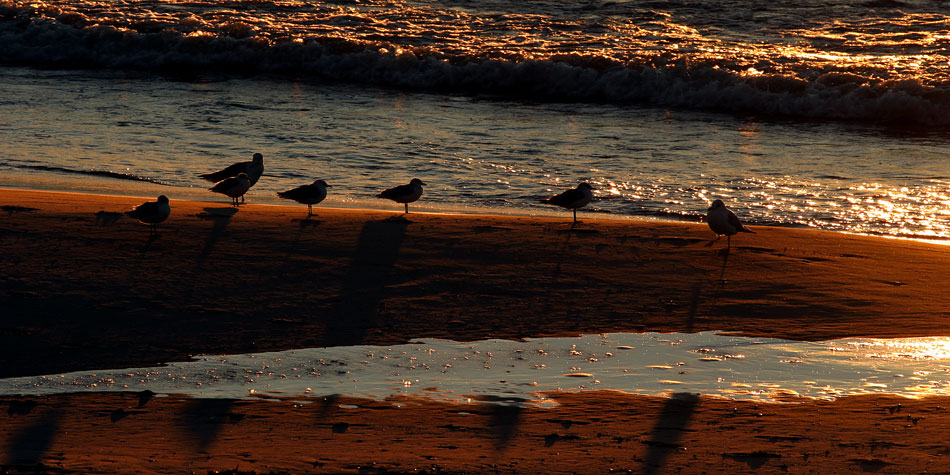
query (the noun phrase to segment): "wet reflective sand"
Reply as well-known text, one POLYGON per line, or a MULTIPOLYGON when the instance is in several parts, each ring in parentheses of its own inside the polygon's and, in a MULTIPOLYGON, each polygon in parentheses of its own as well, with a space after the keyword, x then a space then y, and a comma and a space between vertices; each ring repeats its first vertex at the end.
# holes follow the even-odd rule
POLYGON ((193 362, 173 363, 163 367, 93 371, 0 380, 0 395, 32 395, 90 391, 142 391, 208 397, 286 396, 307 397, 338 395, 381 399, 394 395, 412 395, 452 401, 483 400, 553 404, 544 394, 553 391, 615 390, 646 395, 688 393, 767 401, 787 401, 797 397, 827 399, 860 394, 893 394, 913 397, 950 394, 950 339, 941 337, 890 339, 848 339, 814 342, 732 336, 719 333, 619 333, 568 338, 541 338, 524 341, 492 340, 469 342, 429 339, 398 346, 359 346, 305 349, 268 353, 198 357, 193 362))

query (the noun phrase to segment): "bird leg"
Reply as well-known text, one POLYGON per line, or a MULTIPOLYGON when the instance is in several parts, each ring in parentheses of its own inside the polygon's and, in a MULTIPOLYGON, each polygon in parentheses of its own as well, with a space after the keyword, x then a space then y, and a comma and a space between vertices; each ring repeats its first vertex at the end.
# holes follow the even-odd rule
POLYGON ((312 210, 312 205, 310 204, 308 204, 308 217, 309 217, 313 215, 312 210))
POLYGON ((721 235, 717 235, 717 238, 710 241, 704 246, 706 247, 710 247, 717 241, 721 239, 721 235))
POLYGON ((575 224, 577 222, 576 213, 576 209, 575 209, 571 211, 573 211, 573 220, 575 224))
POLYGON ((408 203, 404 203, 405 209, 405 214, 408 214, 409 213, 408 208, 408 203))

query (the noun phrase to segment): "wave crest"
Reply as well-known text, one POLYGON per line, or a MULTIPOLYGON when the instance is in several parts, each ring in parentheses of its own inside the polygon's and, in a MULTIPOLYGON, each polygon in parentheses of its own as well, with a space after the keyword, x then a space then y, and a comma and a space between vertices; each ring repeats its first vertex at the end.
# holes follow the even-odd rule
POLYGON ((801 118, 950 125, 950 91, 939 85, 926 85, 916 80, 876 81, 854 73, 829 73, 809 75, 751 74, 706 63, 690 64, 686 57, 661 59, 657 57, 626 62, 590 53, 557 54, 545 59, 501 58, 460 53, 452 55, 426 47, 404 48, 389 43, 328 37, 273 42, 256 34, 254 26, 239 21, 227 23, 219 32, 209 33, 198 30, 188 33, 167 28, 162 22, 136 24, 137 30, 93 24, 77 14, 68 12, 49 18, 7 5, 0 8, 0 38, 5 50, 2 61, 8 65, 77 69, 98 68, 180 72, 271 73, 436 92, 451 92, 538 101, 624 103, 801 118))

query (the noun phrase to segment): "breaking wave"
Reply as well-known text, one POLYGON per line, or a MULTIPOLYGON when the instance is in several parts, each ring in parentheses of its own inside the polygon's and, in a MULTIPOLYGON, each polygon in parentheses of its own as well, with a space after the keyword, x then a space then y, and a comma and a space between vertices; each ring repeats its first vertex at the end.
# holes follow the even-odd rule
POLYGON ((181 73, 279 74, 305 80, 324 80, 426 91, 534 101, 626 103, 746 114, 828 120, 855 120, 902 124, 950 125, 950 90, 946 85, 911 77, 879 79, 849 71, 815 69, 803 72, 801 64, 794 74, 779 72, 752 72, 740 61, 730 65, 685 54, 635 54, 622 58, 590 50, 541 56, 525 54, 494 54, 429 45, 413 47, 394 43, 398 39, 387 37, 377 41, 333 35, 277 38, 259 33, 256 27, 232 21, 198 31, 185 31, 179 22, 140 22, 127 26, 105 24, 78 14, 60 11, 51 13, 9 5, 0 8, 0 42, 3 46, 3 64, 47 68, 115 69, 181 73))

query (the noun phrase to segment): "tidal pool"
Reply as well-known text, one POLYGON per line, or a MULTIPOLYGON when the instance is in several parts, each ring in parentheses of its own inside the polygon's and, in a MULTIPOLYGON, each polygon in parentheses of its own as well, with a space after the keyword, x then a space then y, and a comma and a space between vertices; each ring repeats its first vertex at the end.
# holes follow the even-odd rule
POLYGON ((193 361, 170 363, 161 367, 81 371, 62 374, 0 379, 0 395, 36 395, 97 391, 152 391, 156 393, 222 398, 261 397, 305 398, 332 395, 341 395, 381 399, 394 395, 411 395, 458 402, 489 401, 498 403, 556 405, 545 393, 561 391, 612 390, 649 395, 688 393, 767 401, 793 401, 797 398, 833 399, 841 396, 874 393, 919 396, 950 394, 950 337, 883 339, 852 338, 815 342, 743 337, 715 332, 693 333, 610 333, 567 338, 540 338, 523 341, 491 340, 468 342, 434 339, 417 340, 404 345, 315 348, 252 354, 198 356, 193 361))

